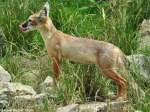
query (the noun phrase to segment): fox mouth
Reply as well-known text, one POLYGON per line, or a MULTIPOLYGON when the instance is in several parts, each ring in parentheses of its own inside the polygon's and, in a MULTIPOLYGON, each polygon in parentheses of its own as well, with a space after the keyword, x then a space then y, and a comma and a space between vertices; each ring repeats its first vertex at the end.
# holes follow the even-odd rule
POLYGON ((24 27, 20 26, 20 31, 24 32, 28 30, 28 27, 24 27))
POLYGON ((29 29, 28 26, 28 22, 26 22, 24 23, 20 25, 19 24, 20 31, 24 32, 28 30, 29 29))

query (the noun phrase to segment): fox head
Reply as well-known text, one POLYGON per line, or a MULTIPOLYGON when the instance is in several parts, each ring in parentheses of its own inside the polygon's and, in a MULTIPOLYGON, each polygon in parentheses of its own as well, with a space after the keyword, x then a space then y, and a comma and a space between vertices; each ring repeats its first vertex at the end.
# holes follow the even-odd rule
POLYGON ((49 13, 50 7, 49 9, 49 4, 47 1, 46 3, 42 9, 38 12, 33 14, 30 16, 29 17, 26 21, 19 25, 20 29, 22 32, 26 32, 30 31, 37 30, 44 24, 45 24, 47 20, 49 17, 49 13))

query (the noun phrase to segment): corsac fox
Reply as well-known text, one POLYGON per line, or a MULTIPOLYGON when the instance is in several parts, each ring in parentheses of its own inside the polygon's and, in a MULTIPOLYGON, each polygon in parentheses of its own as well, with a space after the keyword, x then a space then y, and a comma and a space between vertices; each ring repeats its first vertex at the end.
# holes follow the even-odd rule
POLYGON ((19 26, 21 31, 23 32, 27 32, 33 30, 38 30, 42 36, 43 39, 49 56, 52 60, 53 64, 53 69, 55 78, 57 79, 60 73, 61 69, 60 65, 62 58, 65 58, 75 62, 86 64, 95 64, 99 67, 100 67, 104 75, 116 82, 117 87, 117 93, 116 98, 122 99, 125 100, 127 99, 127 87, 128 83, 126 79, 127 75, 128 77, 128 72, 125 66, 126 57, 122 51, 119 48, 112 44, 107 42, 94 40, 91 39, 81 38, 69 35, 57 30, 49 16, 49 3, 47 2, 42 9, 38 12, 33 14, 23 23, 19 26), (124 72, 119 72, 121 70, 124 72))

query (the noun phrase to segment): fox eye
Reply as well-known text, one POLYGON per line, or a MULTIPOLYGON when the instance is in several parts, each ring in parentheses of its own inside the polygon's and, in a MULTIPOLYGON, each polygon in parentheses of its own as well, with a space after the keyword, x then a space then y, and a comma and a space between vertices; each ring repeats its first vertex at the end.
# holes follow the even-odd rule
POLYGON ((32 22, 32 20, 30 19, 27 21, 32 22))

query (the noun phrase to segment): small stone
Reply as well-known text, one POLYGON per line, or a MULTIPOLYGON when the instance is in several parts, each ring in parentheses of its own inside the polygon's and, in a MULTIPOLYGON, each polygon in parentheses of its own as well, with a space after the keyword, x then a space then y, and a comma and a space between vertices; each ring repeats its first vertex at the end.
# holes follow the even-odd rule
POLYGON ((53 92, 54 82, 53 78, 49 76, 47 76, 47 77, 44 81, 44 82, 40 84, 40 89, 41 93, 49 93, 49 94, 53 92))
POLYGON ((43 83, 44 84, 48 86, 53 86, 54 84, 53 78, 49 76, 48 75, 43 83))

